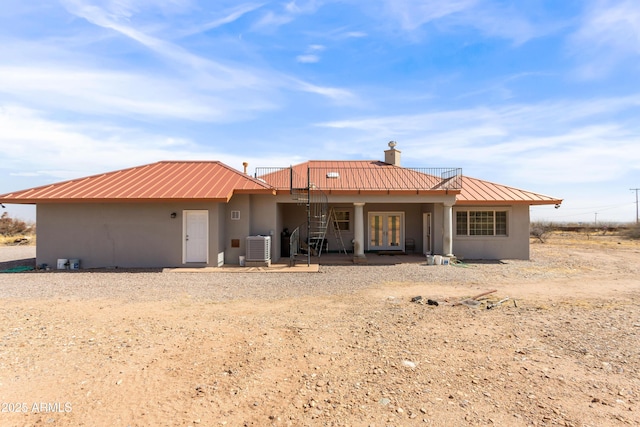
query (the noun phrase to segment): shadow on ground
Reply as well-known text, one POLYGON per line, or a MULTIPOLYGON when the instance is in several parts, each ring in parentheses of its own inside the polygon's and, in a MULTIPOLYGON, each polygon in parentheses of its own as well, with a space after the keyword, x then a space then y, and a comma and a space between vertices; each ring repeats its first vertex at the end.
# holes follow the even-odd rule
POLYGON ((26 259, 13 260, 2 262, 0 262, 0 272, 18 267, 31 267, 35 268, 36 262, 36 258, 24 258, 26 259))

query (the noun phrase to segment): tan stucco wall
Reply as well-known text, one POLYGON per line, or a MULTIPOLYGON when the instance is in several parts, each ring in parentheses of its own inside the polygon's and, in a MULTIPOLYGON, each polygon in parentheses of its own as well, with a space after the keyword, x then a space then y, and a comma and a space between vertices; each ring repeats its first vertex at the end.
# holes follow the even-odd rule
MULTIPOLYGON (((216 266, 222 253, 225 264, 238 264, 239 256, 246 254, 246 236, 272 234, 272 262, 280 258, 280 236, 284 225, 291 229, 306 222, 306 207, 296 205, 292 199, 258 195, 235 195, 228 204, 197 202, 181 204, 175 203, 69 204, 43 204, 38 206, 37 214, 38 234, 37 263, 55 267, 58 258, 80 258, 82 268, 109 267, 182 267, 183 233, 183 210, 207 210, 209 214, 209 261, 208 266, 216 266), (231 220, 231 210, 240 210, 240 220, 231 220), (239 239, 239 248, 231 248, 232 239, 239 239), (177 212, 177 219, 170 218, 172 212, 177 212)), ((529 206, 510 206, 509 211, 508 236, 458 237, 454 234, 453 251, 456 256, 468 259, 529 259, 529 206)), ((404 198, 368 197, 364 209, 366 228, 368 213, 374 211, 405 211, 405 237, 416 241, 416 253, 422 253, 422 213, 431 212, 433 216, 433 235, 434 253, 442 253, 443 219, 443 205, 437 201, 408 204, 404 198)), ((330 206, 353 208, 353 201, 330 200, 330 206)), ((346 248, 351 251, 352 230, 342 235, 346 248)), ((329 247, 333 252, 339 247, 332 233, 328 233, 329 247)), ((455 210, 474 210, 474 207, 454 206, 454 232, 455 234, 455 210)), ((365 240, 369 233, 365 228, 365 240)))
POLYGON ((80 258, 82 268, 113 267, 125 268, 130 267, 144 268, 181 266, 183 253, 183 209, 209 210, 209 265, 217 265, 217 254, 219 250, 218 227, 218 205, 214 203, 198 203, 98 204, 40 204, 37 210, 38 239, 37 252, 37 263, 55 267, 58 258, 80 258), (171 218, 171 212, 176 212, 177 218, 171 218))
POLYGON ((277 229, 277 205, 273 196, 267 195, 235 195, 228 203, 221 208, 224 227, 222 232, 225 236, 223 240, 223 249, 225 253, 225 264, 239 264, 239 256, 246 256, 246 240, 248 236, 273 234, 272 241, 272 261, 276 261, 279 253, 279 245, 277 229), (231 211, 240 211, 240 220, 231 219, 231 211), (235 248, 231 246, 234 239, 239 239, 240 246, 235 248))
POLYGON ((239 264, 239 255, 245 256, 246 250, 246 238, 250 233, 251 204, 249 195, 235 195, 224 207, 224 213, 222 221, 225 225, 224 229, 225 241, 224 245, 225 259, 225 264, 239 264), (240 220, 231 220, 231 211, 240 211, 240 220), (239 240, 239 247, 232 247, 233 240, 239 240))
POLYGON ((226 259, 227 257, 225 251, 226 247, 225 244, 226 240, 225 231, 225 224, 224 220, 226 213, 226 204, 218 203, 212 206, 210 217, 211 220, 209 225, 211 242, 215 242, 215 247, 209 248, 217 259, 211 259, 209 264, 213 265, 217 261, 215 265, 220 266, 226 263, 226 259))
POLYGON ((454 208, 453 228, 454 232, 453 245, 454 255, 461 258, 472 259, 529 259, 529 206, 523 205, 519 205, 506 207, 502 206, 492 208, 483 206, 482 208, 456 205, 454 208), (471 236, 459 237, 455 235, 455 214, 456 210, 479 210, 485 208, 489 209, 502 210, 507 209, 508 227, 508 236, 471 236))
POLYGON ((278 217, 277 219, 278 208, 274 196, 255 195, 251 195, 251 214, 250 235, 260 235, 271 236, 271 258, 273 262, 279 259, 280 249, 280 242, 278 228, 278 217))

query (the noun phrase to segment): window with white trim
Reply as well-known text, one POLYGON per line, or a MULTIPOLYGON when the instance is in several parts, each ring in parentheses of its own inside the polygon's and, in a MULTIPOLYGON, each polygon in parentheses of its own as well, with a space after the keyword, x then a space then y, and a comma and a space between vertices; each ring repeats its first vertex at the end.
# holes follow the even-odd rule
POLYGON ((351 230, 351 219, 352 215, 351 213, 351 209, 334 208, 334 213, 336 222, 338 227, 340 231, 347 231, 347 232, 351 230))
POLYGON ((483 210, 477 211, 456 211, 456 236, 507 236, 507 211, 483 210))

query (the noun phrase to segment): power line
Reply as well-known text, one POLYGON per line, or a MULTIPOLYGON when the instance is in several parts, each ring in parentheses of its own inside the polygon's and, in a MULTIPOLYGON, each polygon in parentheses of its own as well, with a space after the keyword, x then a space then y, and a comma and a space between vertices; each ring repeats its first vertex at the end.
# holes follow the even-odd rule
POLYGON ((636 224, 640 223, 639 222, 638 209, 638 192, 640 189, 638 188, 632 188, 634 189, 630 189, 630 191, 635 191, 636 201, 635 200, 636 208, 636 224))
MULTIPOLYGON (((582 207, 570 208, 566 210, 573 210, 573 212, 568 212, 565 214, 554 214, 552 217, 556 219, 567 218, 583 217, 586 215, 593 215, 594 211, 600 212, 618 209, 623 206, 628 206, 632 203, 627 203, 623 205, 613 205, 606 207, 580 208, 582 207)), ((531 206, 532 212, 534 208, 539 208, 542 206, 531 206)), ((538 209, 537 212, 540 213, 542 209, 538 209)))
MULTIPOLYGON (((571 210, 576 210, 585 211, 585 213, 590 213, 594 210, 603 210, 614 209, 630 205, 630 204, 634 202, 625 202, 627 203, 612 205, 595 206, 589 207, 569 207, 561 206, 562 211, 571 210)), ((539 208, 541 209, 546 208, 549 206, 537 205, 532 205, 531 208, 534 209, 539 208)))

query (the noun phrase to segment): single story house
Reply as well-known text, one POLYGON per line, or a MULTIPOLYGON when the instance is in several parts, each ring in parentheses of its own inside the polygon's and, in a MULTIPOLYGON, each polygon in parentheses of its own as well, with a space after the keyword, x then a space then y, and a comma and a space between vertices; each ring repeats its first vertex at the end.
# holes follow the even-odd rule
POLYGON ((82 268, 122 267, 128 268, 220 266, 239 263, 242 256, 252 256, 257 241, 258 257, 276 261, 291 254, 290 244, 293 236, 302 248, 321 256, 323 252, 345 252, 357 262, 366 262, 367 253, 393 251, 451 255, 466 259, 529 259, 529 206, 546 204, 559 205, 563 200, 465 176, 459 168, 405 168, 400 165, 400 152, 391 141, 383 161, 311 161, 284 168, 257 167, 254 176, 248 175, 246 162, 242 172, 217 161, 164 161, 0 195, 1 203, 33 204, 37 206, 37 264, 55 265, 58 259, 81 259, 82 268))

